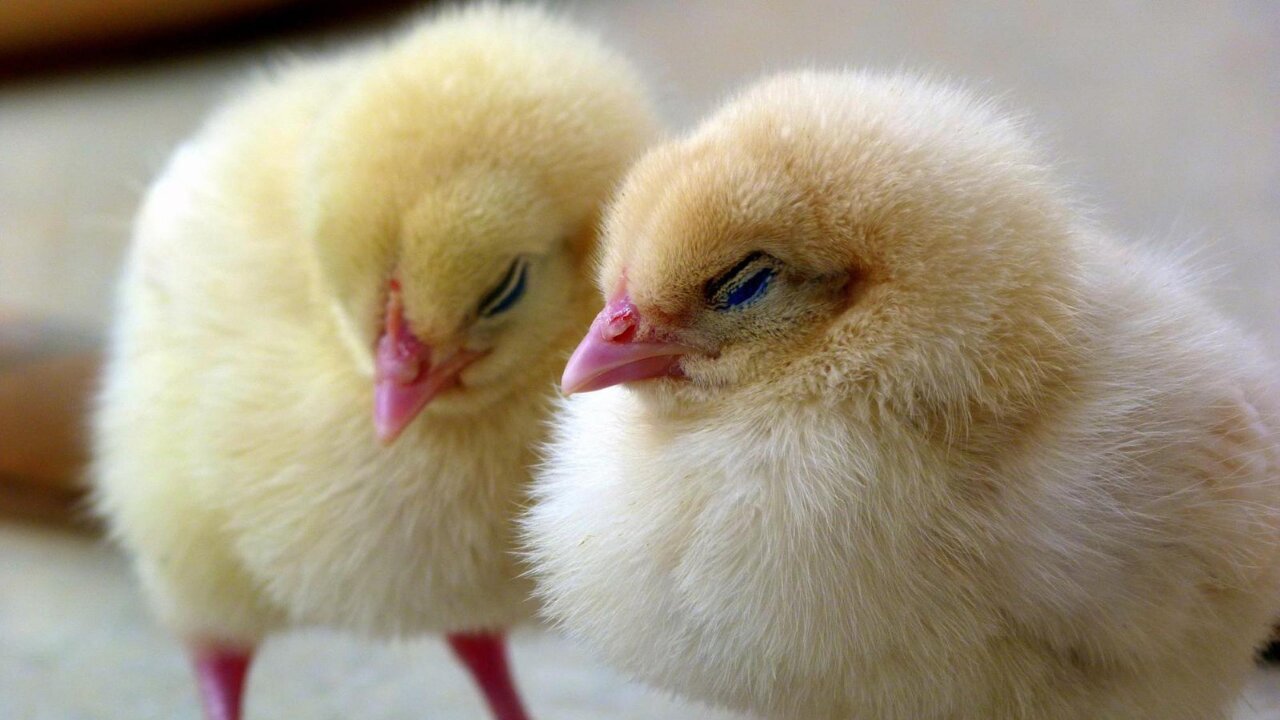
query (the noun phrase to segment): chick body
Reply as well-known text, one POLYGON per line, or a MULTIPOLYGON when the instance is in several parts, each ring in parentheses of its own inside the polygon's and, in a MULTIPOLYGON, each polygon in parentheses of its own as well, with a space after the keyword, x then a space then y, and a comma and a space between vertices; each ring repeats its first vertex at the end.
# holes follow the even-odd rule
POLYGON ((418 24, 388 44, 327 59, 293 62, 248 87, 174 155, 144 201, 121 286, 119 314, 95 424, 97 499, 115 534, 133 555, 149 598, 164 624, 191 643, 251 647, 272 631, 295 625, 324 625, 387 638, 423 633, 498 630, 529 617, 528 585, 512 555, 512 518, 524 503, 532 446, 541 438, 554 376, 593 303, 584 267, 601 201, 656 126, 635 72, 588 33, 531 8, 478 6, 418 24), (392 277, 412 331, 480 354, 390 447, 380 446, 373 430, 375 347, 392 277), (500 318, 479 317, 476 305, 513 256, 530 259, 523 299, 500 318))
POLYGON ((1070 203, 1011 121, 961 92, 909 77, 802 74, 775 77, 745 92, 688 137, 652 150, 633 170, 608 215, 600 284, 611 302, 582 346, 676 343, 682 350, 678 372, 565 400, 525 524, 545 612, 612 663, 663 689, 772 718, 1154 718, 1226 718, 1280 598, 1280 410, 1274 369, 1233 324, 1210 308, 1192 275, 1168 260, 1113 240, 1070 203), (763 253, 776 261, 765 298, 729 313, 711 301, 719 272, 763 253))

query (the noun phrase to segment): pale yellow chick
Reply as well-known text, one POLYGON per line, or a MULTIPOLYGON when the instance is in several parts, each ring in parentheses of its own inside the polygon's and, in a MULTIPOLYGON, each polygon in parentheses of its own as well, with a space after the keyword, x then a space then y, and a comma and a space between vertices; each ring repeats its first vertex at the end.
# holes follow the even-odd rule
POLYGON ((1232 323, 1211 309, 1191 276, 1172 262, 1113 239, 1074 206, 1014 123, 991 106, 950 87, 901 76, 798 73, 768 79, 737 97, 687 137, 653 150, 634 168, 607 217, 600 285, 607 302, 564 374, 565 391, 606 390, 568 398, 525 524, 548 614, 612 663, 667 691, 772 718, 887 720, 1224 719, 1280 605, 1280 468, 1277 372, 1232 323))
POLYGON ((655 118, 635 71, 589 33, 536 8, 483 5, 421 21, 386 45, 291 64, 246 87, 173 157, 145 198, 124 277, 105 381, 95 422, 97 496, 116 536, 134 556, 147 594, 162 622, 194 649, 209 718, 239 718, 239 691, 252 649, 269 634, 296 625, 323 625, 385 638, 442 632, 471 669, 500 719, 525 717, 505 667, 500 631, 530 615, 529 583, 512 554, 513 516, 523 507, 534 445, 542 440, 557 373, 595 308, 587 266, 601 205, 622 173, 656 131, 655 118))

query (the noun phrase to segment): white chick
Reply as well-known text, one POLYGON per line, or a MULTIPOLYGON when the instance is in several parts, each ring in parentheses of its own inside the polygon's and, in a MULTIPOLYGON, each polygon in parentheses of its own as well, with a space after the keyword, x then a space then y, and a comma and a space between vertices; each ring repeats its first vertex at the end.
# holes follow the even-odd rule
POLYGON ((95 425, 97 498, 116 535, 134 557, 146 594, 162 622, 187 643, 194 655, 208 718, 238 718, 242 685, 252 651, 269 634, 298 624, 327 626, 385 638, 441 632, 473 673, 499 719, 526 717, 507 671, 501 630, 530 616, 529 583, 512 554, 515 516, 525 502, 532 447, 542 439, 557 372, 596 307, 587 266, 601 205, 613 185, 657 129, 649 103, 634 70, 591 34, 535 8, 483 6, 449 12, 413 27, 388 45, 287 67, 247 89, 176 153, 148 194, 137 221, 95 425))
POLYGON ((525 526, 546 612, 612 663, 671 692, 772 718, 979 719, 1224 718, 1280 605, 1280 469, 1276 373, 1233 324, 1211 309, 1183 269, 1110 238, 1071 203, 1009 117, 955 89, 907 77, 800 73, 769 79, 736 98, 689 136, 653 150, 632 170, 606 219, 600 285, 608 301, 564 371, 564 391, 577 394, 565 403, 525 526))

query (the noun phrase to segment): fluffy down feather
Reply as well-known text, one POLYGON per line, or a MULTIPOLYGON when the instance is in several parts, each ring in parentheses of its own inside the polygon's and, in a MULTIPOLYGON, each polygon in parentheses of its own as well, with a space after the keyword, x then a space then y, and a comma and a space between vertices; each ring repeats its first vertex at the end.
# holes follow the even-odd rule
POLYGON ((292 62, 246 87, 173 157, 144 199, 120 291, 120 306, 95 425, 97 494, 116 536, 133 554, 148 596, 165 625, 189 641, 248 646, 287 625, 319 624, 385 637, 505 627, 529 615, 528 587, 511 555, 512 519, 524 502, 531 448, 543 437, 553 379, 594 305, 587 269, 601 203, 657 126, 633 69, 588 33, 534 8, 478 6, 419 23, 391 42, 329 58, 292 62), (404 323, 425 343, 483 353, 387 447, 379 446, 373 423, 376 343, 391 323, 404 323), (523 297, 500 316, 484 317, 479 306, 515 258, 528 264, 523 297))
POLYGON ((903 76, 800 73, 771 78, 744 92, 687 137, 654 149, 632 170, 607 217, 599 284, 609 302, 569 365, 566 389, 610 388, 565 400, 525 525, 545 612, 615 665, 669 691, 773 718, 989 719, 1223 718, 1280 603, 1280 464, 1276 373, 1237 328, 1208 306, 1193 277, 1171 261, 1113 239, 1072 204, 1011 119, 957 89, 903 76))

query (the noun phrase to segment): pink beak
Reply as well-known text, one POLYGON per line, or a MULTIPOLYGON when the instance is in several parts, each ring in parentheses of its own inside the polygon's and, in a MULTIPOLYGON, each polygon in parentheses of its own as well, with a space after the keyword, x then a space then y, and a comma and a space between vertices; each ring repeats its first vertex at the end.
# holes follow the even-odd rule
POLYGON ((415 336, 404 321, 398 283, 393 281, 386 314, 386 327, 378 343, 375 362, 376 372, 374 404, 374 423, 379 440, 385 445, 390 445, 425 407, 440 393, 458 385, 460 372, 485 353, 461 349, 432 365, 432 350, 415 336))
POLYGON ((562 389, 567 394, 592 391, 623 383, 653 378, 682 376, 679 366, 680 357, 695 351, 687 346, 667 341, 638 341, 637 334, 641 317, 638 309, 628 296, 624 295, 609 302, 596 317, 586 335, 569 359, 561 380, 562 389))

